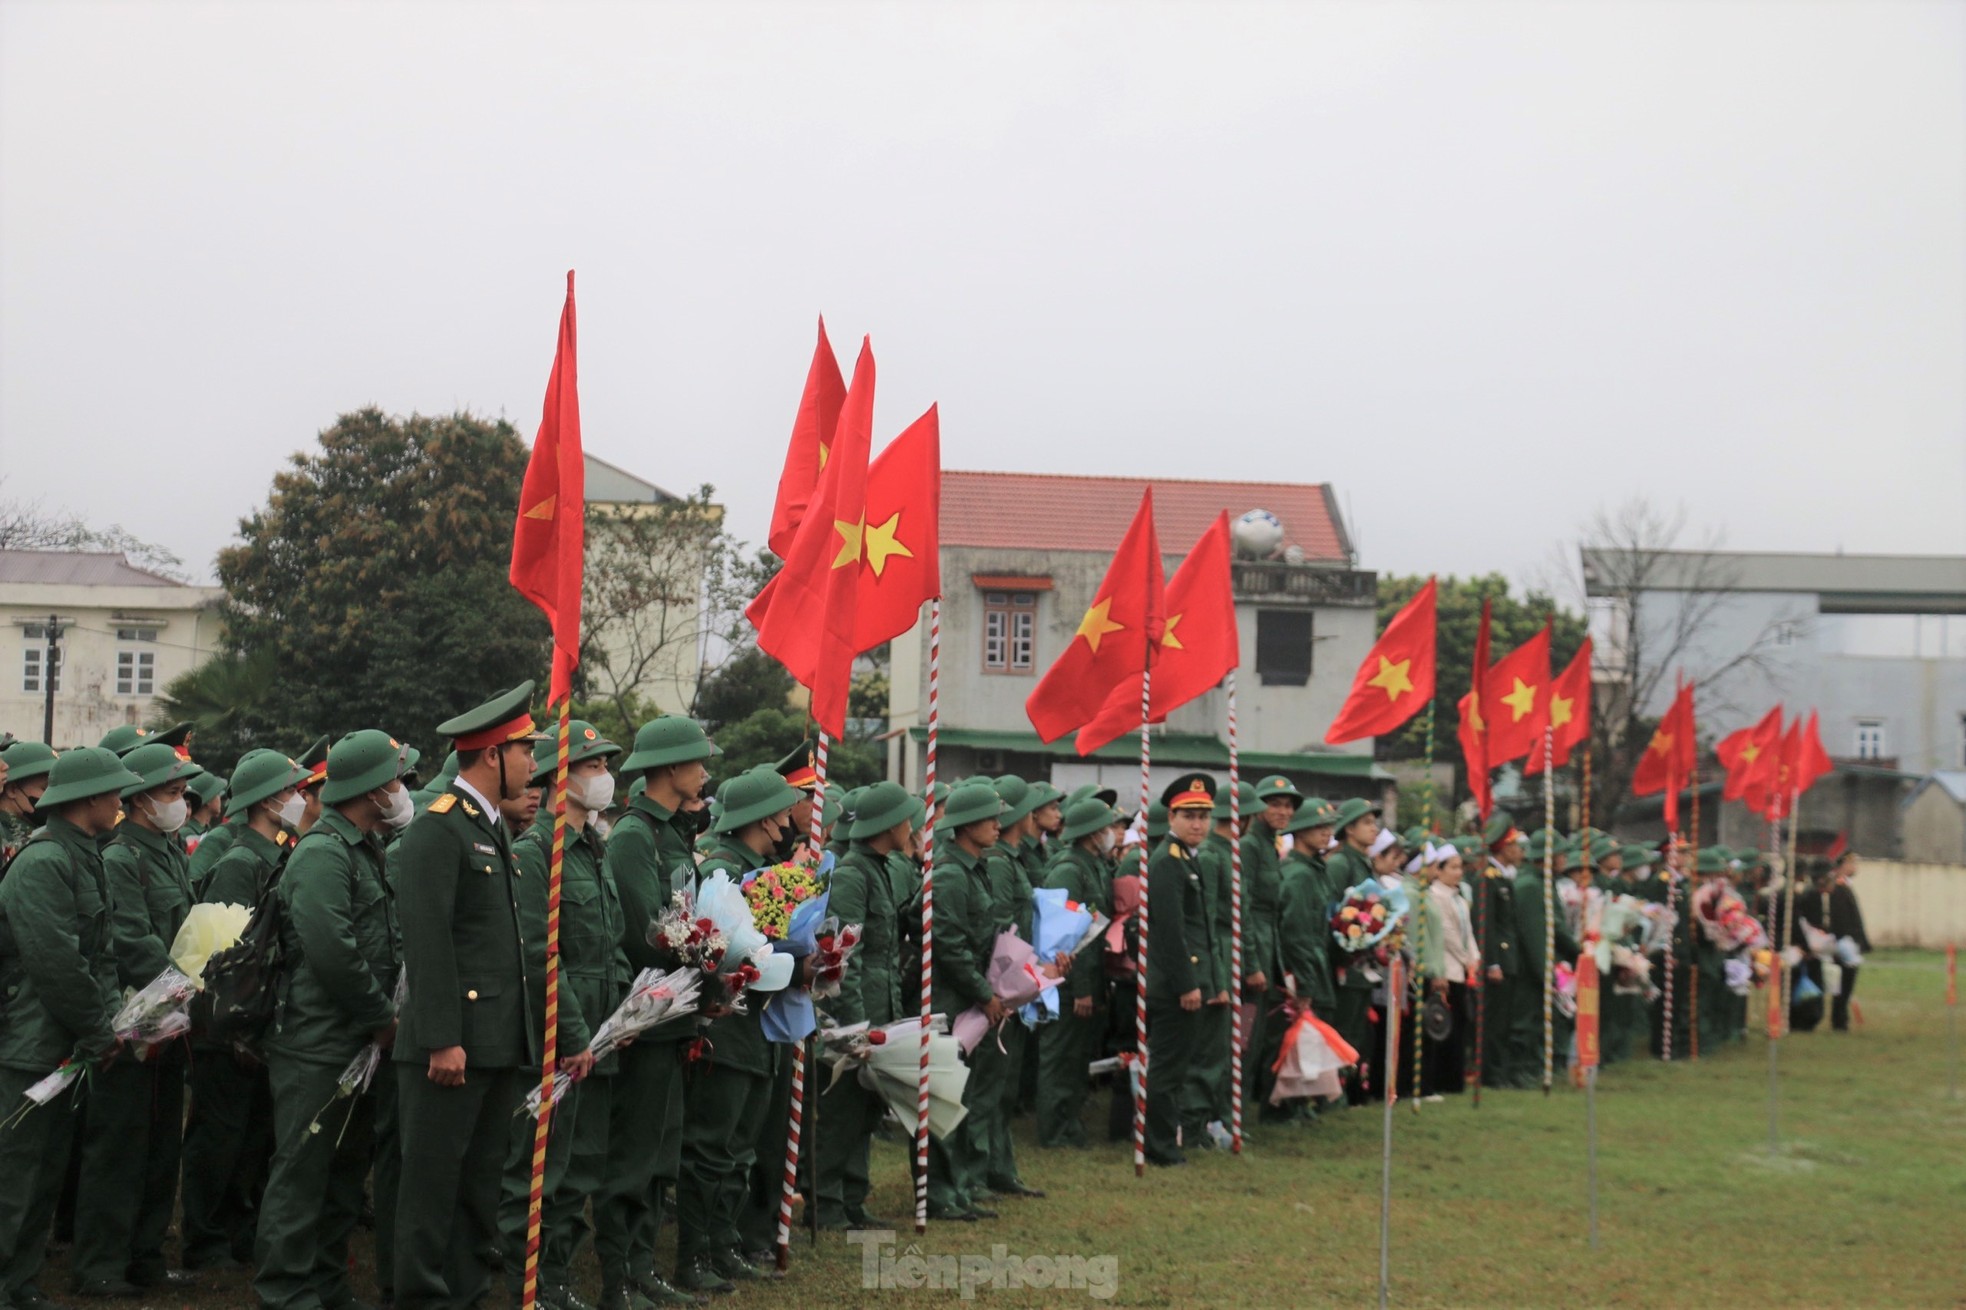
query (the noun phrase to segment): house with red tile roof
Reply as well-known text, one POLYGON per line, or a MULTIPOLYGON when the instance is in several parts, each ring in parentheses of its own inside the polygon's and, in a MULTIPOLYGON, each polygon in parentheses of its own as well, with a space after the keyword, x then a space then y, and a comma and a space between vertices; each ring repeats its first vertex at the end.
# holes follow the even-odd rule
MULTIPOLYGON (((1138 737, 1118 741, 1081 760, 1070 737, 1042 744, 1026 716, 1023 702, 1074 634, 1148 486, 1153 489, 1157 533, 1170 577, 1192 545, 1225 509, 1237 525, 1234 569, 1241 661, 1236 678, 1243 774, 1285 773, 1317 795, 1382 795, 1388 776, 1372 763, 1369 741, 1334 750, 1320 745, 1375 634, 1376 575, 1362 570, 1329 484, 1085 476, 944 470, 940 511, 942 582, 937 776, 1014 772, 1068 788, 1090 780, 1116 786, 1127 799, 1138 795, 1138 737)), ((888 773, 912 786, 921 783, 927 699, 928 625, 925 621, 892 644, 888 773)), ((1188 769, 1226 769, 1226 690, 1217 688, 1153 728, 1156 785, 1188 769)))

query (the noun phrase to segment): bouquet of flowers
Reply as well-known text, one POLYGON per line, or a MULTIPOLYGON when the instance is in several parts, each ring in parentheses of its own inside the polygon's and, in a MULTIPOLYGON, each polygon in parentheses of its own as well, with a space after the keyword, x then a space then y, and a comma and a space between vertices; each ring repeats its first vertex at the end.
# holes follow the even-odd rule
MULTIPOLYGON (((768 962, 766 979, 754 984, 752 990, 777 992, 766 1004, 761 1025, 767 1040, 783 1043, 801 1042, 818 1027, 811 989, 789 987, 799 959, 820 956, 820 938, 825 935, 832 943, 832 989, 837 992, 846 957, 839 944, 840 930, 836 920, 827 915, 830 892, 824 891, 799 903, 789 915, 784 940, 768 962)), ((853 944, 859 941, 859 925, 850 926, 853 944)))
POLYGON ((669 953, 683 966, 713 977, 719 972, 729 947, 729 939, 711 918, 697 915, 690 893, 679 889, 674 895, 670 906, 649 927, 646 936, 648 943, 669 953))
POLYGON ((1404 921, 1411 907, 1405 887, 1375 886, 1368 883, 1353 888, 1332 915, 1329 924, 1338 947, 1347 954, 1358 955, 1375 949, 1385 942, 1404 921))
POLYGON ((145 1058, 151 1050, 189 1031, 191 1024, 189 1009, 191 999, 199 989, 192 979, 175 967, 167 967, 149 983, 131 993, 112 1020, 111 1027, 117 1038, 139 1047, 138 1059, 145 1058))
POLYGON ((1697 921, 1708 940, 1726 951, 1758 948, 1767 944, 1766 932, 1760 922, 1755 919, 1738 893, 1724 883, 1712 882, 1698 888, 1694 893, 1692 906, 1697 921))
MULTIPOLYGON (((335 1095, 317 1114, 309 1126, 309 1134, 318 1134, 321 1127, 320 1120, 336 1101, 352 1098, 368 1089, 385 1056, 382 1046, 372 1039, 347 1065, 338 1079, 335 1095)), ((391 1001, 399 1014, 407 998, 407 971, 399 973, 391 1001)), ((349 1114, 344 1120, 343 1133, 354 1111, 351 1103, 349 1114)))
POLYGON ((66 1058, 57 1068, 25 1089, 21 1105, 4 1120, 0 1120, 0 1131, 9 1130, 21 1121, 35 1107, 47 1104, 64 1091, 72 1087, 85 1071, 87 1065, 66 1058))
MULTIPOLYGON (((820 1032, 822 1057, 834 1065, 834 1079, 854 1068, 863 1086, 879 1094, 902 1124, 912 1129, 918 1115, 921 1021, 916 1017, 873 1029, 864 1023, 820 1032)), ((935 1016, 931 1028, 929 1068, 929 1129, 932 1136, 940 1140, 961 1123, 968 1112, 961 1102, 970 1072, 960 1059, 957 1041, 942 1031, 942 1016, 935 1016)))
POLYGON ((251 919, 252 907, 223 903, 202 903, 191 907, 173 940, 169 953, 173 965, 202 990, 204 966, 212 956, 237 944, 251 919))
MULTIPOLYGON (((1033 947, 1010 930, 998 934, 985 973, 993 994, 1007 1010, 1017 1010, 1035 1001, 1043 992, 1056 988, 1058 979, 1047 974, 1033 947)), ((954 1036, 965 1054, 974 1048, 991 1026, 982 1007, 972 1007, 956 1017, 953 1027, 954 1036)))
POLYGON ((839 925, 836 918, 828 917, 818 926, 812 953, 814 975, 810 990, 813 999, 825 999, 838 995, 846 963, 861 942, 862 928, 857 924, 839 925))
MULTIPOLYGON (((667 972, 652 968, 642 970, 635 978, 625 999, 591 1034, 588 1049, 597 1061, 605 1058, 631 1040, 663 1023, 686 1016, 696 1011, 703 979, 702 970, 686 967, 667 972)), ((567 1072, 556 1070, 550 1096, 551 1105, 558 1105, 574 1081, 567 1072)), ((541 1111, 541 1086, 533 1086, 519 1112, 537 1119, 541 1111)))
MULTIPOLYGON (((1074 959, 1089 944, 1100 939, 1109 925, 1103 914, 1070 899, 1063 889, 1040 888, 1033 892, 1034 911, 1032 948, 1038 965, 1055 965, 1059 958, 1074 959)), ((1020 1009, 1019 1016, 1027 1026, 1033 1027, 1058 1018, 1059 1010, 1056 987, 1047 987, 1020 1009)))
POLYGON ((784 940, 790 930, 792 917, 798 906, 823 894, 829 883, 834 857, 828 852, 816 868, 798 861, 787 861, 752 871, 744 876, 742 887, 755 927, 770 941, 784 940))

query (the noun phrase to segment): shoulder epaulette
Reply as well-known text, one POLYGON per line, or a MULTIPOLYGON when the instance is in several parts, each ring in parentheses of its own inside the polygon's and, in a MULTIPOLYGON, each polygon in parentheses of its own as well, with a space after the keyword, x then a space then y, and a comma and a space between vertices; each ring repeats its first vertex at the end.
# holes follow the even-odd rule
POLYGON ((291 839, 286 831, 283 829, 276 833, 275 842, 277 846, 284 846, 288 845, 291 839))
MULTIPOLYGON (((443 814, 449 812, 457 802, 458 798, 455 793, 446 792, 433 800, 427 808, 429 813, 443 814)), ((467 813, 470 808, 467 804, 467 813)))

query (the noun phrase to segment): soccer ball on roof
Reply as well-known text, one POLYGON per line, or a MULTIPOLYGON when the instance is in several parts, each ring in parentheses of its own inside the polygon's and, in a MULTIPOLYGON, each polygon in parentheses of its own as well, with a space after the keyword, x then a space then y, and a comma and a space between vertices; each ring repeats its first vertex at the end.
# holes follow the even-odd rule
POLYGON ((1268 558, 1276 554, 1284 540, 1284 528, 1278 517, 1268 510, 1259 508, 1246 511, 1235 521, 1232 531, 1237 553, 1245 558, 1259 559, 1268 558))

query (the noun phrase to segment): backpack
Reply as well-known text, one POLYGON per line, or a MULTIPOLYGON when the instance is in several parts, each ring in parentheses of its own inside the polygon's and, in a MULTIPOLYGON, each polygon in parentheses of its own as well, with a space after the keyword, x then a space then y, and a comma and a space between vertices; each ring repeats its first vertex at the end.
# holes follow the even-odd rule
POLYGON ((285 912, 278 895, 278 877, 270 878, 256 901, 249 922, 236 943, 212 955, 205 965, 202 990, 192 999, 191 1016, 194 1030, 221 1045, 255 1045, 270 1025, 279 1000, 279 983, 285 961, 281 941, 285 912))

